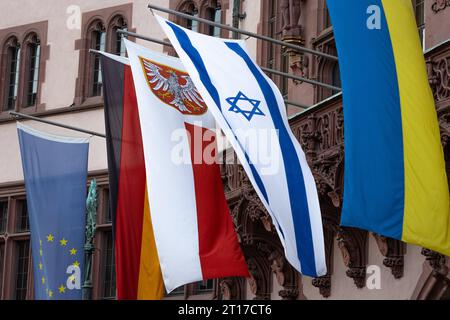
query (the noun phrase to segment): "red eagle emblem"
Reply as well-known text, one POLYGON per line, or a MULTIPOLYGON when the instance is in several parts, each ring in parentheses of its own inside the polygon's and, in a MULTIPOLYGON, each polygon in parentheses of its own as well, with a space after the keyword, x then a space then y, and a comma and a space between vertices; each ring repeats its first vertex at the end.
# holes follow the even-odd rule
POLYGON ((186 115, 201 115, 207 112, 207 107, 193 83, 188 73, 166 66, 144 58, 140 57, 141 63, 146 76, 148 85, 152 91, 161 101, 186 115))

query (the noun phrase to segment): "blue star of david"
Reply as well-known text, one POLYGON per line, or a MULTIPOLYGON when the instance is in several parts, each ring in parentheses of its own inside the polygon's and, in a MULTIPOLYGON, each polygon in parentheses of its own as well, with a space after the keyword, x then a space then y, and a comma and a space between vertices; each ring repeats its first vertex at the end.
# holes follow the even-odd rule
POLYGON ((245 94, 240 91, 239 92, 236 97, 230 97, 225 100, 232 106, 229 110, 229 111, 241 114, 250 122, 255 115, 265 116, 265 115, 261 110, 259 107, 261 103, 261 101, 253 99, 248 98, 245 94), (253 107, 251 110, 244 109, 238 105, 239 100, 240 101, 246 101, 250 103, 253 107))

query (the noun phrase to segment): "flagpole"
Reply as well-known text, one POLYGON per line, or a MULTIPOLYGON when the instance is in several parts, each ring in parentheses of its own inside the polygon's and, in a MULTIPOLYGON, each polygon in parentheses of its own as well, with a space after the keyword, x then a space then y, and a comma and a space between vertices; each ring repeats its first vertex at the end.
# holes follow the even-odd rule
POLYGON ((36 121, 55 126, 61 127, 66 129, 80 132, 91 135, 96 136, 103 138, 106 138, 106 135, 92 131, 83 129, 52 121, 28 115, 21 113, 10 111, 9 114, 14 117, 18 119, 22 118, 36 121))
POLYGON ((338 61, 338 57, 304 47, 296 45, 272 38, 237 28, 215 22, 206 19, 195 17, 191 15, 174 10, 150 4, 149 3, 148 8, 151 10, 155 10, 178 16, 183 18, 192 20, 212 26, 245 35, 265 41, 280 45, 297 51, 311 54, 323 57, 330 60, 338 61))
MULTIPOLYGON (((261 67, 261 69, 265 72, 292 79, 294 80, 303 82, 333 90, 334 91, 341 91, 341 88, 328 84, 313 80, 302 77, 297 76, 287 73, 282 72, 277 70, 261 67)), ((118 29, 116 32, 120 34, 125 35, 143 40, 144 40, 165 46, 173 47, 171 43, 166 41, 156 39, 132 32, 124 30, 118 29)), ((91 50, 91 52, 95 52, 95 50, 91 50)))

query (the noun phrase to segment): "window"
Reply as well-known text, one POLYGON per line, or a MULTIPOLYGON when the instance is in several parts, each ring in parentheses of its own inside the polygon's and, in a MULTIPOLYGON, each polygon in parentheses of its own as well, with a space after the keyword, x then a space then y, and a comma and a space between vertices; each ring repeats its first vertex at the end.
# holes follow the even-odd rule
POLYGON ((28 232, 29 230, 29 223, 28 214, 27 203, 25 199, 21 200, 16 200, 16 231, 20 233, 23 232, 28 232))
MULTIPOLYGON (((217 23, 221 23, 221 21, 222 11, 220 6, 219 6, 215 8, 208 8, 207 11, 207 19, 213 22, 217 23)), ((210 25, 208 27, 208 35, 216 37, 220 37, 221 33, 221 29, 219 27, 215 27, 210 25)))
POLYGON ((116 31, 123 30, 128 31, 127 23, 123 16, 117 15, 109 22, 110 38, 111 36, 110 44, 110 48, 107 48, 110 52, 116 55, 124 57, 126 56, 126 49, 124 39, 126 36, 121 34, 116 31))
POLYGON ((112 218, 111 213, 110 206, 109 189, 105 189, 103 192, 103 212, 104 222, 106 223, 110 223, 112 222, 112 218))
POLYGON ((3 280, 3 276, 4 258, 4 243, 2 242, 0 242, 0 300, 2 297, 3 280))
POLYGON ((425 8, 424 6, 425 0, 412 0, 415 11, 416 20, 420 39, 421 41, 422 46, 424 47, 424 43, 425 23, 425 8))
MULTIPOLYGON (((276 31, 277 25, 277 1, 275 0, 271 0, 270 2, 269 9, 268 30, 268 36, 271 38, 277 38, 277 29, 276 31)), ((275 59, 276 45, 271 43, 269 44, 268 45, 268 55, 267 53, 268 61, 268 68, 273 69, 275 69, 275 59)))
POLYGON ((48 20, 35 23, 0 29, 0 39, 4 39, 0 46, 0 53, 1 57, 0 62, 0 119, 9 118, 9 111, 18 111, 28 113, 39 111, 44 111, 46 104, 41 102, 41 81, 45 74, 45 65, 48 58, 49 46, 47 40, 48 20))
MULTIPOLYGON (((92 77, 91 96, 100 96, 102 93, 102 76, 100 58, 98 55, 92 55, 92 61, 93 65, 92 72, 92 77)), ((101 22, 96 22, 92 31, 91 46, 92 49, 100 51, 105 51, 106 47, 106 33, 104 28, 101 22)))
POLYGON ((16 300, 25 300, 27 296, 28 277, 30 248, 28 239, 24 241, 18 241, 16 244, 16 265, 15 288, 15 292, 14 296, 16 300))
MULTIPOLYGON (((289 73, 289 54, 287 53, 283 53, 281 57, 281 71, 285 73, 289 73)), ((284 98, 287 98, 288 94, 289 84, 289 79, 286 77, 282 77, 281 86, 280 90, 284 98)))
MULTIPOLYGON (((4 234, 6 231, 7 218, 8 208, 8 201, 0 201, 0 234, 4 234)), ((1 281, 1 277, 0 279, 1 281)))
POLYGON ((3 111, 7 111, 14 110, 16 106, 17 96, 18 96, 20 65, 20 46, 16 38, 11 38, 7 43, 6 62, 5 93, 6 99, 5 99, 3 111))
POLYGON ((328 8, 326 2, 324 2, 324 7, 323 24, 323 28, 324 30, 330 27, 331 27, 331 20, 328 8))
POLYGON ((26 48, 26 68, 25 77, 26 75, 25 86, 24 107, 30 107, 36 105, 38 91, 39 75, 39 68, 40 62, 41 48, 40 41, 36 34, 32 34, 27 37, 28 38, 26 48))
POLYGON ((134 31, 134 29, 130 29, 134 3, 131 2, 123 5, 108 7, 82 13, 81 20, 82 29, 81 32, 81 38, 75 41, 75 50, 79 50, 80 56, 78 67, 78 76, 76 82, 74 102, 74 106, 84 106, 101 105, 103 102, 103 83, 101 65, 99 56, 90 52, 90 49, 107 52, 121 56, 126 56, 126 50, 123 39, 122 34, 116 32, 120 29, 134 31))
POLYGON ((119 33, 117 33, 117 30, 121 29, 122 30, 127 31, 127 29, 126 27, 122 28, 116 27, 114 29, 114 35, 115 39, 114 40, 114 44, 113 53, 116 55, 124 57, 126 56, 126 49, 124 39, 127 38, 123 35, 119 33))
MULTIPOLYGON (((184 5, 184 7, 181 11, 194 17, 199 17, 199 13, 197 8, 196 8, 194 3, 190 2, 189 2, 184 5)), ((198 32, 199 30, 199 23, 196 21, 190 19, 186 19, 185 22, 186 28, 193 31, 198 32)))
MULTIPOLYGON (((332 75, 332 85, 337 87, 341 87, 341 81, 339 64, 337 63, 336 63, 333 68, 332 75)), ((332 95, 333 94, 339 93, 337 91, 333 91, 332 95)))
POLYGON ((104 233, 105 237, 104 242, 103 269, 104 280, 103 283, 103 299, 110 299, 115 297, 116 287, 115 267, 114 248, 112 233, 111 231, 104 233))
POLYGON ((214 290, 214 280, 210 279, 211 280, 206 280, 199 282, 197 282, 197 286, 196 291, 197 294, 208 293, 214 290))

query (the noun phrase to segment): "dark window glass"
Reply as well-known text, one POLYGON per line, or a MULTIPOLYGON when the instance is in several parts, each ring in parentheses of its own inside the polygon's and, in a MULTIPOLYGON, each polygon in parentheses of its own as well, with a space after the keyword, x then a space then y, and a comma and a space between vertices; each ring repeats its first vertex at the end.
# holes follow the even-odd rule
POLYGON ((329 28, 331 25, 331 20, 328 8, 325 2, 324 17, 324 29, 329 28))
POLYGON ((197 283, 197 293, 205 293, 213 291, 214 285, 214 280, 210 279, 211 280, 205 280, 197 283))
POLYGON ((3 280, 3 275, 4 257, 4 243, 0 243, 0 300, 2 296, 3 280))
POLYGON ((36 104, 37 92, 38 90, 39 72, 40 54, 41 48, 39 43, 33 43, 28 46, 28 61, 27 66, 28 70, 27 75, 26 98, 26 107, 33 106, 36 104))
MULTIPOLYGON (((289 55, 285 53, 284 53, 281 58, 282 60, 282 72, 287 73, 289 73, 289 55)), ((284 97, 287 98, 288 92, 288 84, 289 84, 288 80, 290 80, 286 77, 283 77, 282 79, 281 88, 281 92, 284 97)))
POLYGON ((103 211, 104 221, 105 223, 109 223, 113 220, 112 219, 110 208, 110 204, 109 191, 108 189, 105 189, 103 194, 104 198, 103 203, 103 211))
MULTIPOLYGON (((189 19, 188 22, 188 27, 186 27, 190 30, 195 31, 193 32, 198 32, 198 25, 199 25, 198 21, 192 20, 189 19)), ((193 15, 192 13, 192 16, 198 18, 198 13, 194 13, 193 15)))
POLYGON ((17 242, 16 255, 16 261, 15 294, 15 300, 25 300, 27 295, 28 270, 29 260, 29 240, 25 241, 21 241, 17 242))
POLYGON ((115 266, 114 247, 113 243, 112 232, 106 232, 105 235, 104 251, 103 262, 103 273, 104 277, 103 288, 103 299, 109 299, 116 297, 116 289, 115 266))
MULTIPOLYGON (((332 79, 332 85, 336 86, 337 87, 341 87, 341 82, 340 71, 339 64, 335 64, 334 68, 333 66, 332 79)), ((338 91, 333 91, 333 95, 334 94, 338 93, 338 91)))
MULTIPOLYGON (((208 9, 208 20, 209 20, 216 23, 221 23, 221 19, 222 11, 220 7, 216 7, 218 8, 212 8, 208 9)), ((208 35, 216 37, 220 37, 221 31, 220 27, 208 26, 208 35)))
POLYGON ((425 28, 425 9, 424 5, 425 1, 423 0, 412 0, 414 5, 416 20, 419 34, 421 41, 423 47, 425 28))
POLYGON ((6 91, 6 101, 5 105, 4 110, 8 111, 9 110, 13 110, 15 107, 17 98, 18 90, 19 78, 20 56, 20 48, 17 46, 13 46, 8 48, 7 53, 7 64, 6 91))
POLYGON ((0 234, 4 234, 6 230, 7 218, 8 202, 6 201, 0 201, 0 234))
POLYGON ((26 200, 17 200, 16 203, 16 223, 17 223, 16 227, 16 231, 19 232, 28 232, 29 230, 29 224, 28 213, 27 204, 26 200))
MULTIPOLYGON (((277 10, 277 1, 275 0, 271 0, 270 2, 269 9, 268 32, 268 36, 271 38, 277 38, 276 30, 277 16, 276 18, 277 10)), ((275 52, 276 48, 275 44, 270 43, 269 45, 268 43, 268 68, 275 69, 276 69, 275 62, 275 52)))
MULTIPOLYGON (((102 93, 102 76, 100 59, 99 55, 93 55, 94 62, 93 69, 92 95, 93 96, 100 96, 102 93)), ((93 34, 93 43, 92 48, 99 51, 105 51, 106 39, 106 33, 103 31, 94 31, 93 34)))
MULTIPOLYGON (((198 32, 199 27, 198 29, 199 24, 198 22, 190 19, 186 19, 186 25, 187 29, 197 32, 198 32)), ((197 8, 195 8, 195 5, 191 3, 187 8, 185 11, 185 13, 198 18, 199 16, 197 8)))
POLYGON ((126 36, 116 32, 119 29, 126 31, 129 29, 125 28, 127 27, 121 28, 116 27, 115 29, 114 27, 115 43, 113 44, 114 46, 114 54, 124 57, 126 56, 126 49, 124 40, 126 37, 126 36))

